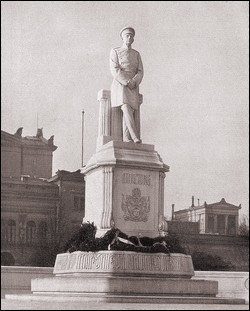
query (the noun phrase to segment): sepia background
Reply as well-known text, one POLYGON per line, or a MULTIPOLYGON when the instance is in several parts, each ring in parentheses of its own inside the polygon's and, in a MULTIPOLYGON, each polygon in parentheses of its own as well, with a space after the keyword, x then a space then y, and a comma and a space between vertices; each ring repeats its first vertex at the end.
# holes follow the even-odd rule
POLYGON ((140 89, 144 99, 141 111, 142 143, 153 144, 170 169, 166 176, 165 191, 165 212, 168 217, 171 213, 171 204, 175 204, 176 210, 190 207, 192 194, 202 203, 214 203, 224 198, 228 202, 235 205, 242 204, 241 215, 247 214, 249 205, 248 186, 249 157, 248 150, 248 86, 249 82, 248 61, 249 54, 248 45, 248 1, 242 1, 91 1, 1 1, 2 95, 1 113, 2 130, 13 133, 20 127, 24 127, 23 136, 36 135, 37 127, 42 128, 45 139, 55 134, 54 144, 58 146, 53 158, 53 174, 59 169, 74 171, 81 167, 82 147, 82 112, 84 108, 84 164, 95 152, 98 127, 98 112, 97 92, 101 89, 110 89, 112 78, 109 68, 109 55, 111 48, 122 44, 118 33, 122 27, 129 25, 135 28, 136 33, 133 48, 139 51, 142 57, 145 73, 140 89))

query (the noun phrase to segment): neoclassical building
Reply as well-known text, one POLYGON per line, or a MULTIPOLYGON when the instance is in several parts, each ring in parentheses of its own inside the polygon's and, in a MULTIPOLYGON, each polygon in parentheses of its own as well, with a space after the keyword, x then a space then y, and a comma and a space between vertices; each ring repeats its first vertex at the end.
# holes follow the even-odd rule
POLYGON ((174 212, 174 220, 182 222, 190 222, 199 223, 199 233, 204 234, 216 234, 223 235, 236 236, 238 232, 239 213, 239 209, 241 209, 241 205, 237 206, 229 203, 223 198, 218 202, 207 204, 205 201, 203 205, 194 206, 194 197, 192 197, 192 204, 189 208, 180 210, 174 212))
POLYGON ((53 143, 53 136, 48 140, 43 137, 42 129, 38 130, 36 136, 32 136, 22 137, 22 128, 19 128, 15 134, 10 134, 1 130, 1 234, 1 252, 2 264, 7 264, 10 262, 16 265, 24 265, 32 262, 34 254, 37 250, 46 247, 47 241, 53 234, 55 230, 58 201, 58 186, 49 184, 46 179, 52 176, 52 163, 53 153, 57 148, 53 143))
POLYGON ((1 258, 2 265, 39 265, 39 257, 47 252, 60 233, 61 243, 68 238, 68 234, 81 223, 84 213, 84 176, 79 171, 75 172, 60 171, 52 178, 52 171, 53 153, 57 148, 53 142, 53 136, 48 140, 43 137, 42 129, 38 129, 36 136, 30 136, 22 137, 22 128, 19 128, 15 134, 11 134, 1 130, 1 258), (67 219, 67 223, 61 220, 62 218, 67 219))

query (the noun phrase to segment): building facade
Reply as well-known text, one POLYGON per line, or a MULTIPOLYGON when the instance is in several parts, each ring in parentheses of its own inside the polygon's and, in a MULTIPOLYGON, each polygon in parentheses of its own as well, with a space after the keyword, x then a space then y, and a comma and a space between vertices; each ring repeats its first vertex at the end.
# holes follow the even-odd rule
POLYGON ((38 252, 47 252, 48 242, 53 239, 56 227, 56 220, 58 201, 58 187, 55 185, 50 185, 44 181, 32 179, 25 180, 11 179, 3 178, 1 184, 1 251, 2 265, 8 265, 10 259, 13 265, 32 265, 36 258, 35 257, 38 252))
POLYGON ((247 237, 238 235, 238 225, 239 211, 242 205, 236 206, 227 202, 223 199, 215 203, 199 205, 199 199, 197 207, 194 204, 194 197, 192 197, 192 202, 191 207, 174 212, 174 204, 172 204, 172 220, 166 220, 166 230, 169 234, 177 235, 181 244, 188 252, 192 256, 194 267, 199 270, 214 270, 249 271, 249 241, 247 237))
POLYGON ((72 233, 79 229, 85 215, 85 186, 84 175, 78 170, 74 172, 71 172, 63 170, 58 170, 55 176, 49 179, 48 180, 49 184, 57 186, 59 191, 58 211, 57 220, 57 235, 58 241, 60 249, 72 235, 72 233))
POLYGON ((22 127, 14 134, 10 134, 1 130, 1 261, 2 265, 47 265, 45 256, 51 254, 51 248, 55 246, 58 239, 62 239, 61 243, 69 238, 68 234, 78 226, 80 226, 84 213, 84 177, 79 171, 75 172, 59 171, 57 175, 52 178, 52 169, 53 153, 57 148, 53 142, 53 136, 48 140, 43 137, 42 129, 38 129, 36 136, 32 136, 22 137, 22 127))
POLYGON ((40 250, 45 252, 47 245, 47 241, 53 237, 55 231, 57 210, 58 206, 58 186, 49 184, 46 179, 52 176, 52 163, 53 153, 57 148, 53 142, 53 136, 48 140, 43 137, 42 129, 38 129, 36 136, 32 136, 22 137, 22 128, 19 128, 15 134, 10 134, 1 130, 1 236, 1 252, 2 264, 26 265, 32 262, 36 253, 40 250))
POLYGON ((27 176, 35 179, 38 178, 50 178, 52 175, 52 163, 53 153, 57 148, 53 142, 53 135, 48 140, 43 137, 42 129, 38 129, 36 136, 30 136, 22 137, 22 128, 19 128, 15 134, 10 134, 1 130, 1 177, 12 178, 28 175, 27 176))
POLYGON ((199 233, 204 234, 214 234, 234 236, 238 235, 239 212, 241 205, 237 206, 229 203, 223 198, 219 202, 208 204, 205 201, 203 205, 194 206, 194 197, 192 197, 192 204, 189 208, 177 211, 174 212, 174 220, 181 222, 199 222, 199 233))

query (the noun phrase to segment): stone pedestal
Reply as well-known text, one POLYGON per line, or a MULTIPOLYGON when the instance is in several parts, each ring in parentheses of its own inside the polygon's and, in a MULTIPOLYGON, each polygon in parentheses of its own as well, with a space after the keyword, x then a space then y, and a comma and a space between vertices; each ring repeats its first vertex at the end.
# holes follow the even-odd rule
POLYGON ((154 145, 129 143, 118 141, 110 141, 104 145, 100 146, 87 164, 83 171, 86 177, 85 200, 86 211, 84 221, 89 221, 94 222, 98 229, 97 236, 102 235, 113 226, 118 228, 125 233, 130 235, 154 237, 158 236, 164 218, 164 182, 165 172, 169 172, 169 167, 163 163, 159 155, 154 149, 154 145))

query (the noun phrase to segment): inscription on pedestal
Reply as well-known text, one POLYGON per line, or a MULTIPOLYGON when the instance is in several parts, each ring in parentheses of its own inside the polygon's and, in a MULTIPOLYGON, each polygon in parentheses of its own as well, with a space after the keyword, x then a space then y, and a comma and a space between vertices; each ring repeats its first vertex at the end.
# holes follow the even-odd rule
POLYGON ((124 184, 128 184, 143 185, 150 186, 150 175, 137 174, 127 173, 123 173, 122 176, 122 183, 124 184))

